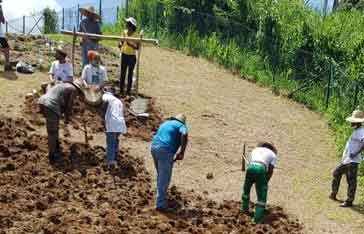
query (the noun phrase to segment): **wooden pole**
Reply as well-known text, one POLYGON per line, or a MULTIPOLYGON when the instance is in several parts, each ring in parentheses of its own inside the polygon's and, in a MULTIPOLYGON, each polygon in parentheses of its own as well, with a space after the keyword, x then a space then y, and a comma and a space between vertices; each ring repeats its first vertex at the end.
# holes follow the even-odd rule
POLYGON ((242 171, 244 172, 246 169, 246 161, 245 163, 246 157, 246 145, 244 142, 243 149, 242 164, 242 171))
POLYGON ((61 30, 61 32, 62 34, 74 36, 75 35, 78 37, 86 37, 94 39, 105 40, 121 40, 125 41, 142 43, 155 45, 159 45, 159 41, 155 39, 149 39, 130 37, 126 37, 110 35, 104 35, 94 34, 79 32, 74 33, 73 31, 61 30))
MULTIPOLYGON (((140 60, 141 56, 142 44, 140 44, 138 52, 137 65, 137 69, 136 73, 137 71, 136 82, 136 96, 140 95, 139 94, 139 85, 140 69, 140 60)), ((143 37, 143 31, 141 31, 140 34, 140 41, 142 41, 143 37)))
POLYGON ((75 54, 76 38, 77 40, 76 33, 76 27, 74 26, 73 30, 73 34, 72 49, 72 60, 73 72, 75 76, 75 54))

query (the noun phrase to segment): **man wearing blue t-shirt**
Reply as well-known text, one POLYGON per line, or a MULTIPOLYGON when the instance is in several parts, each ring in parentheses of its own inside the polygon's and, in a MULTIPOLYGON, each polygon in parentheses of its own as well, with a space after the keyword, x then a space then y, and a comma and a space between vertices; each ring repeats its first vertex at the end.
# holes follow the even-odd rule
POLYGON ((157 174, 157 186, 156 205, 156 209, 161 212, 166 212, 170 210, 167 205, 166 200, 166 195, 169 185, 172 174, 173 165, 174 161, 183 160, 185 151, 188 141, 188 129, 186 125, 186 117, 183 113, 171 118, 162 124, 159 128, 152 141, 151 146, 151 153, 153 157, 156 170, 157 174))

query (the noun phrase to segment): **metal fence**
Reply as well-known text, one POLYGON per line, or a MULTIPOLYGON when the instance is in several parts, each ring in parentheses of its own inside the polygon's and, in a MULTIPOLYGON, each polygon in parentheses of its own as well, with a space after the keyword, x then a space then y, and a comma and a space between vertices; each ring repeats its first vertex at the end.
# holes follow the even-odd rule
MULTIPOLYGON (((63 8, 61 11, 57 12, 58 23, 57 24, 57 29, 73 30, 74 27, 78 27, 79 23, 82 19, 80 12, 80 8, 88 6, 94 6, 97 10, 101 16, 101 22, 104 24, 115 24, 118 20, 119 12, 125 6, 119 5, 105 5, 106 0, 96 0, 87 4, 78 5, 68 8, 63 8)), ((43 34, 44 28, 44 23, 43 12, 39 12, 33 14, 29 16, 24 16, 20 18, 14 19, 7 21, 5 25, 5 29, 6 33, 25 34, 34 34, 36 35, 43 34)))

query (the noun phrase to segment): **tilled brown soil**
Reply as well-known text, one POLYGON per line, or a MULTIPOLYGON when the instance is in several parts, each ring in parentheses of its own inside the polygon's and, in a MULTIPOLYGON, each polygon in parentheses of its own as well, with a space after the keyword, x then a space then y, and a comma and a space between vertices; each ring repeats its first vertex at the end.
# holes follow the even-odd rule
MULTIPOLYGON (((152 98, 148 98, 148 107, 147 112, 150 116, 147 118, 137 117, 129 112, 130 104, 134 99, 133 97, 122 98, 124 106, 124 115, 128 130, 127 136, 137 137, 147 141, 151 139, 154 133, 162 121, 159 113, 154 106, 154 101, 152 98)), ((78 99, 74 102, 71 126, 77 130, 83 130, 86 123, 88 133, 101 133, 105 131, 102 119, 97 108, 86 105, 86 104, 78 99)), ((25 99, 24 110, 25 115, 31 123, 38 126, 44 125, 45 121, 40 112, 37 102, 38 98, 36 97, 28 97, 25 99)))
POLYGON ((88 148, 80 143, 62 141, 63 162, 53 166, 48 163, 47 156, 47 145, 45 137, 32 133, 33 129, 23 120, 14 120, 3 117, 0 120, 0 170, 1 177, 0 184, 0 234, 27 233, 175 233, 217 234, 232 233, 283 233, 302 233, 302 226, 298 221, 288 218, 279 207, 270 207, 262 224, 252 225, 250 217, 239 213, 239 203, 231 201, 224 201, 221 205, 204 197, 195 195, 193 191, 182 193, 174 186, 170 191, 169 202, 176 207, 176 212, 165 215, 155 212, 152 207, 153 199, 153 192, 151 186, 151 179, 141 160, 132 156, 126 151, 122 150, 118 156, 119 168, 113 171, 106 170, 103 162, 105 151, 103 147, 88 148))

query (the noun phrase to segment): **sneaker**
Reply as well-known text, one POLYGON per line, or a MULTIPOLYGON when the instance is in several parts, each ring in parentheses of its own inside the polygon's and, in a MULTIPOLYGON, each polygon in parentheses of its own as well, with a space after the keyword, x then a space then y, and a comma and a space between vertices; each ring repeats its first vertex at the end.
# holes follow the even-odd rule
POLYGON ((9 64, 10 65, 5 65, 4 67, 4 71, 14 71, 13 67, 9 64))
POLYGON ((172 213, 176 211, 175 208, 170 207, 160 208, 158 208, 157 206, 156 211, 163 213, 172 213))
POLYGON ((353 206, 352 202, 347 201, 343 202, 340 206, 341 207, 352 207, 353 206))
POLYGON ((115 161, 109 161, 111 162, 107 162, 107 166, 108 170, 113 170, 117 169, 117 162, 115 161))
POLYGON ((338 199, 337 199, 335 194, 331 193, 333 194, 330 194, 329 199, 333 200, 334 201, 338 201, 338 199))

